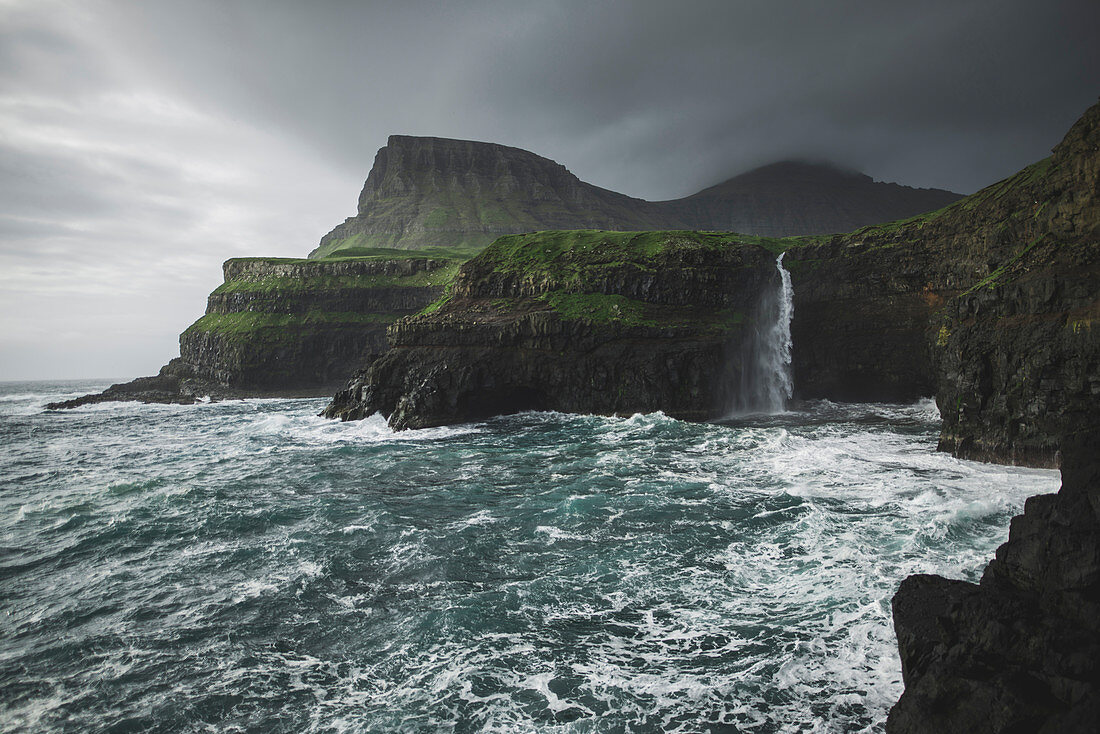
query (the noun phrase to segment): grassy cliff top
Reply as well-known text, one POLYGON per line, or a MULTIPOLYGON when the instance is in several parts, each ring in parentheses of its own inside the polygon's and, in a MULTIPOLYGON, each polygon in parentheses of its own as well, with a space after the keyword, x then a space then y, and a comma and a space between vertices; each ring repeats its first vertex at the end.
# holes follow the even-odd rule
POLYGON ((435 270, 423 270, 408 274, 347 275, 293 276, 273 276, 256 279, 250 278, 228 280, 214 290, 213 294, 244 292, 273 293, 321 292, 339 290, 385 288, 432 287, 445 285, 453 279, 461 262, 455 261, 435 270))
POLYGON ((722 232, 705 232, 685 230, 628 232, 597 230, 568 230, 564 231, 548 231, 502 236, 485 249, 477 259, 479 263, 501 270, 532 272, 554 270, 566 264, 571 267, 598 266, 630 262, 645 265, 660 256, 695 250, 723 250, 744 245, 758 245, 776 253, 826 238, 817 236, 807 237, 773 238, 722 232))
POLYGON ((481 249, 476 249, 453 247, 434 247, 417 250, 386 248, 353 248, 341 250, 336 254, 322 258, 255 257, 230 258, 232 262, 292 263, 313 264, 321 262, 393 260, 398 259, 450 259, 465 261, 475 256, 481 249))

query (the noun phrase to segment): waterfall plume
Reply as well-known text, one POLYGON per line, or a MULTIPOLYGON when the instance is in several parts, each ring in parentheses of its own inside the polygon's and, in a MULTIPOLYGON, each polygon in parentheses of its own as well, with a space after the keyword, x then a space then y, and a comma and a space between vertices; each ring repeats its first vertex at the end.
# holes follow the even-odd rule
POLYGON ((733 413, 776 413, 784 411, 793 393, 791 321, 793 316, 793 290, 790 274, 783 266, 783 253, 775 260, 779 278, 778 288, 765 290, 755 312, 753 332, 747 342, 742 358, 740 381, 733 407, 733 413))

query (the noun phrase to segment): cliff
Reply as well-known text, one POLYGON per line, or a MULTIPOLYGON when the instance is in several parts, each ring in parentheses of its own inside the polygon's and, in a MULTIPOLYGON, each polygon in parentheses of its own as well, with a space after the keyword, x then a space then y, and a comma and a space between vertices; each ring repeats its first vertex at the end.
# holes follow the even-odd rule
POLYGON ((524 409, 626 414, 659 410, 682 418, 705 419, 728 413, 744 367, 735 357, 750 336, 758 294, 778 281, 774 253, 749 237, 695 232, 622 233, 597 231, 570 231, 503 237, 462 268, 445 296, 423 312, 395 323, 389 330, 391 349, 334 398, 325 415, 349 420, 381 411, 395 428, 416 428, 471 420, 524 409))
POLYGON ((869 227, 792 250, 787 260, 795 286, 795 382, 800 396, 839 399, 906 399, 934 393, 944 421, 940 447, 960 457, 1041 466, 1057 466, 1058 438, 1093 415, 1100 392, 1100 331, 1093 328, 1100 311, 1100 129, 1099 104, 1086 112, 1054 150, 1052 156, 941 210, 903 221, 869 227))
POLYGON ((440 245, 478 250, 504 234, 560 229, 652 230, 659 229, 691 229, 779 236, 840 232, 939 208, 961 197, 938 189, 919 189, 876 182, 866 176, 827 165, 791 162, 762 167, 683 199, 649 203, 585 183, 558 163, 521 149, 489 143, 394 135, 378 153, 358 201, 358 213, 324 236, 310 257, 322 257, 340 251, 350 254, 363 247, 419 248, 440 245))
POLYGON ((892 602, 906 692, 891 711, 886 728, 892 734, 961 734, 1093 732, 1100 717, 1100 434, 1096 430, 1082 430, 1066 438, 1060 492, 1027 499, 1024 514, 1013 519, 1008 542, 1000 547, 978 585, 926 575, 911 576, 902 583, 892 602))
POLYGON ((180 335, 180 356, 162 368, 158 375, 112 386, 103 392, 48 406, 51 410, 113 400, 189 403, 208 395, 215 398, 263 395, 330 395, 351 373, 386 350, 386 328, 400 317, 418 311, 441 295, 444 286, 454 275, 461 260, 454 257, 388 253, 366 257, 319 260, 276 258, 230 259, 223 265, 224 281, 208 298, 206 313, 180 335))
POLYGON ((1100 310, 1097 197, 1100 139, 1099 104, 1085 113, 1047 159, 990 190, 971 207, 980 214, 1001 216, 1001 223, 984 230, 1003 257, 985 276, 951 299, 933 322, 931 351, 937 379, 937 399, 945 421, 939 447, 969 457, 1062 466, 1060 493, 1030 498, 977 585, 926 575, 907 577, 893 599, 893 613, 906 689, 886 723, 891 734, 945 733, 1092 732, 1100 719, 1100 344, 1093 328, 1100 310))

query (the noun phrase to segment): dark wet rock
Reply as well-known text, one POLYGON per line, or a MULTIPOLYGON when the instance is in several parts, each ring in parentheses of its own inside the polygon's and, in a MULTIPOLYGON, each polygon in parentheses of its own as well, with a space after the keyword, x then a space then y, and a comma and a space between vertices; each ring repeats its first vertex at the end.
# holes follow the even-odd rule
POLYGON ((1009 541, 1000 547, 978 585, 920 574, 904 580, 893 600, 893 612, 906 689, 890 714, 886 730, 892 734, 1047 732, 1094 732, 1100 719, 1100 428, 1095 426, 1081 430, 1063 440, 1062 489, 1055 495, 1034 496, 1027 501, 1024 514, 1013 519, 1009 541))

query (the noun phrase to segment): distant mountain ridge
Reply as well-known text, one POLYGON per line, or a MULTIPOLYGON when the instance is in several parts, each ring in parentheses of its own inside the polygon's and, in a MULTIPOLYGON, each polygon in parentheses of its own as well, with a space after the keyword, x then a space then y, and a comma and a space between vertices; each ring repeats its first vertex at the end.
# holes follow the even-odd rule
POLYGON ((378 153, 358 200, 358 212, 324 236, 310 257, 323 257, 339 250, 377 247, 412 249, 439 246, 478 249, 502 235, 550 229, 592 229, 623 230, 683 229, 733 231, 770 237, 840 232, 941 208, 962 197, 952 192, 876 182, 865 175, 826 164, 788 161, 761 167, 679 200, 655 202, 634 198, 584 182, 559 163, 525 150, 498 144, 440 138, 393 135, 378 153))
POLYGON ((961 198, 960 194, 940 189, 925 189, 874 181, 870 176, 830 164, 799 161, 783 161, 757 168, 685 198, 660 203, 670 209, 693 229, 708 229, 776 237, 847 232, 863 226, 901 219, 941 208, 961 198))

